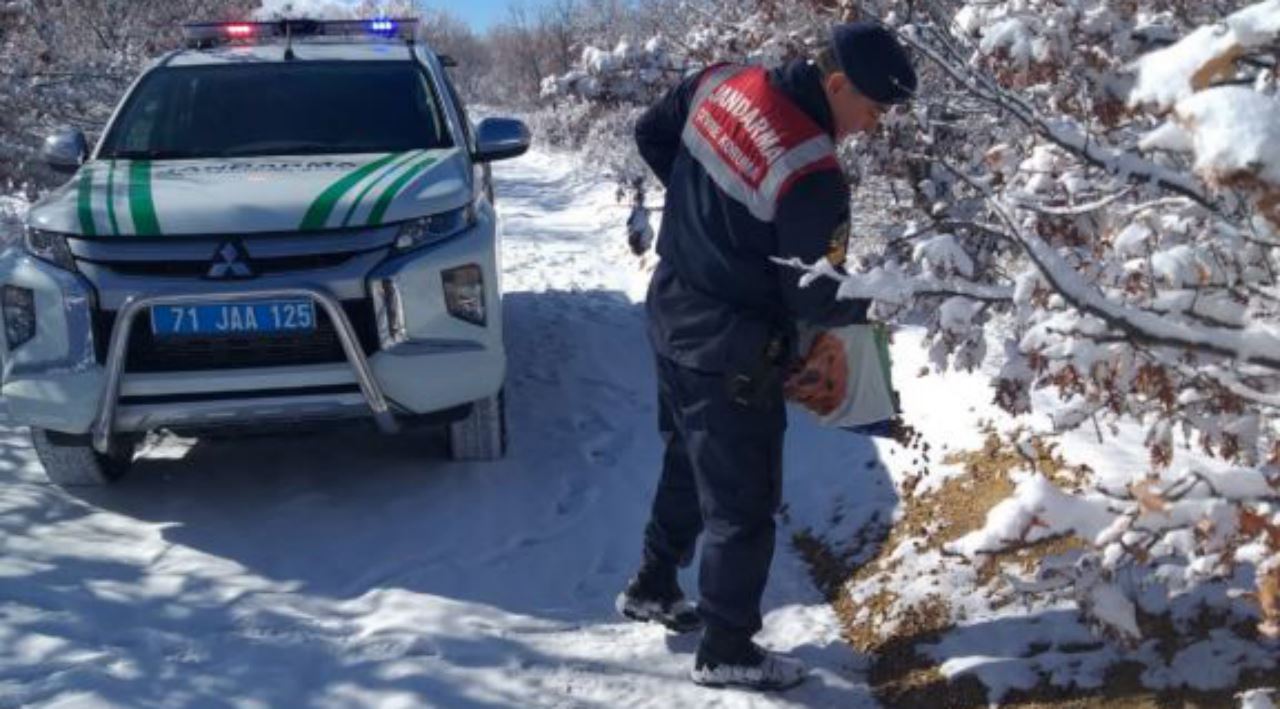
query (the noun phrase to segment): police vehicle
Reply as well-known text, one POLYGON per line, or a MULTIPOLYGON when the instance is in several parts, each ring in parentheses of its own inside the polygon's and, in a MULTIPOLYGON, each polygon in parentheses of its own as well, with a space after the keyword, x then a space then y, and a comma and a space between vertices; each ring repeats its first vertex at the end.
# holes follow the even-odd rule
POLYGON ((419 41, 413 20, 303 21, 188 25, 185 48, 161 57, 136 80, 92 149, 79 131, 57 132, 43 146, 48 165, 75 176, 28 212, 24 249, 0 263, 0 291, 4 319, 2 395, 13 423, 30 426, 35 450, 53 483, 104 484, 125 472, 144 433, 159 429, 200 434, 229 427, 259 430, 301 422, 368 419, 390 434, 416 423, 447 425, 454 458, 491 460, 504 454, 506 438, 499 239, 487 164, 526 152, 530 134, 521 122, 493 117, 472 125, 445 68, 450 62, 419 41))

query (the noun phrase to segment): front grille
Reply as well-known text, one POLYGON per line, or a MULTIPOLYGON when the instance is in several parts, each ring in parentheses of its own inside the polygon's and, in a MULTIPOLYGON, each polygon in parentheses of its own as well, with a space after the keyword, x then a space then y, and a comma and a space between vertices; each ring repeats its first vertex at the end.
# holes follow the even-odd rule
MULTIPOLYGON (((123 276, 205 278, 211 269, 211 260, 205 259, 192 261, 177 260, 111 261, 89 261, 123 276)), ((321 270, 340 266, 359 254, 349 253, 315 254, 268 258, 251 259, 248 264, 255 276, 311 270, 321 270)))
MULTIPOLYGON (((292 366, 345 362, 346 358, 334 325, 322 307, 316 305, 317 325, 315 331, 303 333, 283 333, 221 337, 195 337, 153 338, 148 313, 139 314, 130 335, 125 372, 146 373, 238 369, 261 367, 292 366)), ((343 307, 367 356, 378 350, 378 334, 372 304, 366 299, 342 302, 343 307)), ((100 312, 95 319, 95 342, 99 362, 104 365, 116 316, 115 312, 100 312)))

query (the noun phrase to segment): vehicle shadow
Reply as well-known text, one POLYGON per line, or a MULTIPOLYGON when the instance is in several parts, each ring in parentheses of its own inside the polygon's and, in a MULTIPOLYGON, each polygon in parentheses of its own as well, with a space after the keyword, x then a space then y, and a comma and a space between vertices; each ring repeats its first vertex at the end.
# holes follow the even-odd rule
MULTIPOLYGON (((618 623, 611 602, 635 565, 661 455, 654 401, 654 373, 639 306, 612 290, 510 293, 506 305, 512 451, 506 460, 484 464, 449 463, 443 433, 425 429, 390 438, 367 430, 195 442, 169 437, 151 441, 129 478, 106 490, 62 491, 41 483, 37 464, 16 437, 0 448, 4 514, 0 516, 9 573, 0 582, 0 604, 29 609, 0 623, 11 639, 54 638, 56 648, 39 657, 20 654, 21 642, 0 643, 0 706, 44 699, 37 675, 66 671, 59 681, 123 706, 259 701, 269 706, 403 702, 447 706, 607 706, 606 686, 632 686, 637 698, 663 696, 688 666, 688 638, 671 642, 672 660, 637 661, 635 643, 665 652, 660 631, 618 623), (5 679, 18 681, 17 695, 6 695, 5 679)), ((863 437, 818 428, 795 413, 788 444, 786 502, 779 548, 797 531, 842 532, 890 515, 898 500, 874 446, 863 437)), ((765 642, 795 652, 819 670, 817 678, 785 701, 806 706, 859 706, 870 701, 857 672, 864 665, 834 630, 814 635, 830 612, 794 554, 779 554, 766 600, 765 642)))

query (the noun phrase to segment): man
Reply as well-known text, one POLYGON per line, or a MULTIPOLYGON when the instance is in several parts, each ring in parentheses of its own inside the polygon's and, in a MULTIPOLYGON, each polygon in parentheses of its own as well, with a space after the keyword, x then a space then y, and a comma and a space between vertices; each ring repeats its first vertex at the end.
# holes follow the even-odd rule
POLYGON ((888 106, 908 100, 917 80, 904 50, 889 30, 870 22, 838 26, 816 64, 798 60, 775 70, 727 65, 713 66, 674 89, 640 118, 635 131, 639 152, 668 190, 658 251, 662 259, 650 286, 647 307, 659 378, 660 429, 666 444, 663 472, 646 531, 642 567, 618 599, 618 610, 631 619, 658 622, 680 633, 704 629, 691 677, 697 684, 779 690, 802 682, 807 672, 800 662, 766 652, 751 640, 762 627, 760 605, 775 545, 775 515, 780 502, 783 435, 786 424, 783 384, 787 363, 794 355, 796 325, 839 326, 865 320, 867 302, 837 300, 834 280, 799 287, 799 271, 777 265, 772 259, 828 260, 843 266, 849 226, 850 196, 835 155, 835 142, 853 134, 873 131, 888 106), (691 563, 697 538, 704 532, 698 608, 686 601, 677 581, 677 568, 691 563))

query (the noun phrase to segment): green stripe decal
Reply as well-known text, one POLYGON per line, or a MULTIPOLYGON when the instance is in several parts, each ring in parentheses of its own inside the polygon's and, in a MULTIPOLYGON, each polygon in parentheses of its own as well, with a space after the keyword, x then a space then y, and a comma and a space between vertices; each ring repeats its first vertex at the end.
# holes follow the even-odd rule
POLYGON ((111 160, 109 164, 107 188, 107 209, 110 223, 113 235, 120 236, 120 230, 115 210, 114 177, 116 166, 115 160, 111 160))
POLYGON ((134 225, 135 234, 139 236, 157 236, 161 234, 153 200, 151 186, 151 161, 141 160, 132 162, 129 166, 129 196, 130 212, 134 225))
POLYGON ((409 162, 421 153, 421 151, 415 151, 407 153, 403 159, 398 160, 374 179, 359 192, 349 208, 341 224, 345 227, 349 225, 359 205, 362 201, 372 189, 405 164, 409 162))
POLYGON ((376 226, 380 225, 385 214, 392 202, 402 189, 413 179, 422 173, 427 167, 436 162, 436 157, 428 156, 413 164, 410 168, 403 173, 380 195, 371 212, 367 222, 367 226, 376 226))
POLYGON ((96 236, 96 230, 93 217, 91 200, 92 196, 92 167, 87 164, 81 168, 77 193, 77 208, 81 231, 84 236, 96 236))
POLYGON ((391 153, 349 173, 335 182, 316 198, 309 208, 300 225, 300 230, 315 230, 324 228, 338 201, 359 182, 380 168, 400 157, 404 153, 391 153))

